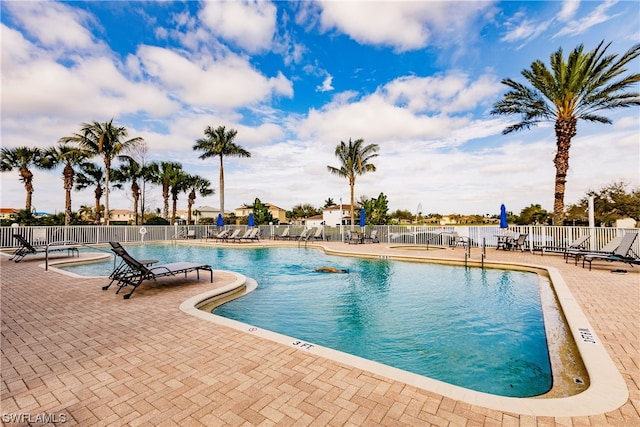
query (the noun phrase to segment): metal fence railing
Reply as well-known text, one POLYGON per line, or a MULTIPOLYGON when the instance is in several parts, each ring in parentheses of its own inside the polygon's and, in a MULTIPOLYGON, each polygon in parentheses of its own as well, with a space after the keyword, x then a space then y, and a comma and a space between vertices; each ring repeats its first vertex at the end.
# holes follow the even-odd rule
MULTIPOLYGON (((496 226, 417 226, 382 225, 365 227, 365 235, 376 229, 379 242, 394 245, 419 245, 448 246, 456 243, 458 237, 464 237, 471 247, 480 247, 484 244, 488 247, 496 247, 499 236, 508 233, 516 235, 522 233, 528 234, 527 248, 535 246, 564 247, 585 234, 591 235, 586 246, 592 250, 598 250, 615 237, 629 232, 638 233, 638 228, 629 229, 602 227, 550 226, 511 226, 507 229, 501 229, 496 226)), ((0 248, 14 248, 19 246, 17 240, 13 238, 13 233, 19 233, 33 243, 73 242, 85 245, 104 244, 110 241, 117 241, 126 243, 175 240, 180 239, 202 239, 215 235, 224 228, 246 228, 247 226, 231 226, 217 227, 212 225, 130 226, 88 226, 62 226, 0 227, 0 248)), ((299 236, 306 227, 302 225, 264 225, 260 227, 260 239, 267 240, 279 236, 287 229, 290 236, 299 236)), ((346 241, 351 226, 336 227, 322 226, 321 239, 332 241, 346 241)), ((640 238, 635 241, 632 251, 640 255, 640 238)), ((362 231, 361 227, 355 226, 355 230, 362 231)))

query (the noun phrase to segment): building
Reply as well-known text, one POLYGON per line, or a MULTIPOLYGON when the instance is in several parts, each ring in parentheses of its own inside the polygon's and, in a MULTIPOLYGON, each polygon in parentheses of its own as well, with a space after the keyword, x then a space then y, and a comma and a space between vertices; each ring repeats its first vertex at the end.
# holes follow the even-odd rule
POLYGON ((16 219, 19 212, 19 210, 18 209, 10 208, 0 208, 0 220, 7 221, 11 221, 16 219))
MULTIPOLYGON (((280 223, 287 223, 286 210, 269 203, 264 203, 272 217, 280 223)), ((244 205, 235 209, 235 213, 236 217, 248 217, 249 213, 253 212, 253 205, 244 205)))
POLYGON ((206 206, 200 206, 192 210, 192 219, 197 225, 203 218, 212 218, 217 219, 219 212, 220 214, 220 209, 204 205, 206 206))
MULTIPOLYGON (((331 226, 351 225, 351 205, 345 204, 340 206, 338 205, 334 205, 327 207, 323 208, 322 215, 324 225, 331 226)), ((354 214, 357 216, 359 212, 359 208, 354 208, 354 214)))
POLYGON ((110 221, 114 221, 131 223, 135 223, 135 215, 134 211, 125 209, 114 209, 110 211, 110 221))

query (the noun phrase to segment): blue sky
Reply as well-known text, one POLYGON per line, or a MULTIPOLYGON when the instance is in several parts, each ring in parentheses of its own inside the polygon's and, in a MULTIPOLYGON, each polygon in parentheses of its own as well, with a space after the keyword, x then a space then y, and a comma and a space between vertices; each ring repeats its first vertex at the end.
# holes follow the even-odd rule
MULTIPOLYGON (((560 46, 567 53, 581 43, 591 50, 602 40, 612 43, 609 52, 621 54, 640 41, 640 4, 636 1, 519 1, 259 2, 145 2, 141 1, 45 2, 2 1, 1 146, 54 146, 59 138, 77 132, 85 122, 111 120, 128 128, 130 135, 146 139, 149 161, 179 160, 187 172, 207 177, 218 192, 218 166, 214 159, 200 160, 191 147, 207 126, 238 129, 237 142, 252 153, 251 159, 225 159, 225 207, 227 211, 258 198, 286 209, 303 202, 320 207, 327 198, 349 200, 348 182, 327 173, 327 165, 339 166, 333 152, 340 141, 360 138, 380 146, 376 172, 357 178, 356 198, 387 194, 391 209, 415 211, 420 203, 423 212, 498 214, 501 202, 514 213, 535 202, 551 212, 553 200, 555 138, 552 123, 543 124, 532 130, 504 135, 500 132, 517 118, 491 116, 488 111, 507 89, 499 81, 507 77, 524 81, 519 73, 537 59, 547 61, 560 46)), ((640 118, 638 108, 604 113, 614 121, 613 125, 578 123, 578 134, 573 140, 565 203, 574 203, 588 191, 622 180, 634 187, 640 185, 640 118)), ((60 169, 52 172, 35 171, 33 204, 38 211, 62 211, 65 205, 60 169)), ((16 171, 2 173, 2 207, 24 208, 25 193, 16 171)), ((132 205, 128 191, 111 191, 110 208, 130 209, 132 205)), ((93 202, 93 191, 73 192, 73 210, 93 202)), ((160 189, 152 188, 147 197, 151 207, 162 207, 160 189)), ((196 200, 196 205, 219 206, 217 194, 196 200)), ((186 195, 179 200, 178 209, 186 209, 186 195)), ((640 63, 631 64, 638 73, 640 63)))

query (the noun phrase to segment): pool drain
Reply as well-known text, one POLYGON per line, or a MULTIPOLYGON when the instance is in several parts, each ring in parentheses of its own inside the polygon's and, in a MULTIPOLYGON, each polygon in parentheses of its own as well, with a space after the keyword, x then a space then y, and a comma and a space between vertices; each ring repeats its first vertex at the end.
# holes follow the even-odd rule
POLYGON ((584 382, 582 378, 574 378, 574 382, 577 384, 584 384, 584 382))

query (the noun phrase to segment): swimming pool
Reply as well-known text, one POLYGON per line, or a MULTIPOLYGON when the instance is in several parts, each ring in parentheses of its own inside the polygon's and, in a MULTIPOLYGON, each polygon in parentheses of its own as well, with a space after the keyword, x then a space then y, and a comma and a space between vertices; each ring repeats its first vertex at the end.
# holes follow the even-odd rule
MULTIPOLYGON (((135 258, 155 258, 168 262, 187 259, 212 264, 214 268, 236 271, 256 279, 260 285, 254 292, 215 309, 214 313, 269 330, 470 389, 505 396, 535 396, 546 392, 551 387, 552 377, 539 292, 539 276, 533 273, 492 269, 481 269, 431 264, 340 257, 327 255, 316 249, 279 248, 229 249, 197 246, 148 244, 126 248, 135 258), (350 274, 330 274, 313 271, 322 265, 348 269, 350 274)), ((113 267, 113 262, 66 267, 68 271, 86 275, 108 275, 113 267)))

